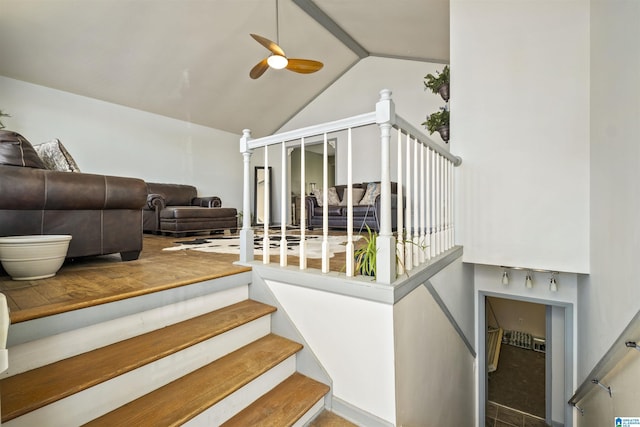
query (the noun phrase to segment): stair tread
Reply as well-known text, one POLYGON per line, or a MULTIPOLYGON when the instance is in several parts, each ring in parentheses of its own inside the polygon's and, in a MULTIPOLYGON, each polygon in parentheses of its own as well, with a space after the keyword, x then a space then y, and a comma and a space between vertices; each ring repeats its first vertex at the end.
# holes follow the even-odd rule
POLYGON ((108 380, 230 330, 243 324, 273 312, 276 308, 251 300, 246 300, 209 313, 171 325, 94 350, 0 380, 2 423, 9 420, 108 380))
POLYGON ((302 345, 282 337, 270 334, 251 343, 213 362, 100 417, 86 424, 87 427, 122 425, 149 425, 178 426, 183 424, 231 394, 262 374, 299 351, 302 345))
POLYGON ((284 427, 292 425, 310 409, 329 391, 329 386, 298 373, 294 374, 226 422, 220 427, 271 426, 284 427))

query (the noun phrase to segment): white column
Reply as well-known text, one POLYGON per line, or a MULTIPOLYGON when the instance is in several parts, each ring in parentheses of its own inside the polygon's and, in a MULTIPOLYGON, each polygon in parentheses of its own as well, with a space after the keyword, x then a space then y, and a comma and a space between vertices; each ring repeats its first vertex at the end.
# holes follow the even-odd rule
POLYGON ((380 283, 391 284, 396 278, 396 250, 395 239, 392 233, 391 224, 391 193, 390 170, 390 133, 392 126, 392 122, 395 118, 394 104, 391 99, 391 90, 384 89, 380 93, 380 100, 376 105, 376 123, 379 125, 381 133, 381 166, 380 221, 380 232, 377 239, 376 276, 376 281, 380 283))
POLYGON ((252 151, 248 148, 248 144, 251 138, 251 133, 249 129, 243 129, 243 135, 240 140, 240 151, 243 156, 243 167, 244 171, 243 178, 243 223, 240 232, 240 262, 246 263, 254 260, 254 234, 251 225, 251 202, 250 195, 251 191, 250 180, 251 176, 250 167, 252 151))
POLYGON ((287 191, 287 153, 285 141, 282 141, 281 148, 281 226, 280 255, 280 266, 287 266, 287 248, 286 231, 287 221, 284 220, 287 218, 287 210, 290 204, 290 198, 287 191))

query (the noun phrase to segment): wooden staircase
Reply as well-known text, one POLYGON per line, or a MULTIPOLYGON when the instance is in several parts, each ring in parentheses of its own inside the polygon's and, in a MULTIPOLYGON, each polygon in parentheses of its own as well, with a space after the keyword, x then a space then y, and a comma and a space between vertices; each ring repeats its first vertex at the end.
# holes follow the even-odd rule
MULTIPOLYGON (((117 342, 107 343, 90 350, 19 372, 11 371, 13 348, 9 348, 9 376, 0 380, 2 424, 8 426, 148 426, 303 426, 324 409, 324 397, 329 391, 329 387, 296 371, 296 353, 302 349, 302 345, 272 333, 270 317, 276 308, 245 298, 238 299, 216 310, 165 325, 159 320, 158 327, 117 342)), ((70 336, 76 337, 86 335, 94 340, 96 334, 111 327, 109 321, 94 325, 29 342, 29 354, 45 353, 50 349, 68 345, 70 336)), ((163 314, 188 310, 189 300, 170 303, 160 309, 163 314)))

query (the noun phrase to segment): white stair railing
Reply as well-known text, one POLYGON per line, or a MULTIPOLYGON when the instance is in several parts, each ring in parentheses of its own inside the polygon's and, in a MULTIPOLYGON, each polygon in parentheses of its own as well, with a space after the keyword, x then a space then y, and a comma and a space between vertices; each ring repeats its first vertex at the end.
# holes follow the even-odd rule
MULTIPOLYGON (((280 266, 287 266, 287 230, 286 223, 288 204, 286 153, 294 147, 300 147, 301 164, 300 173, 300 191, 303 201, 300 206, 300 224, 299 267, 303 270, 307 268, 307 246, 306 217, 316 212, 308 212, 304 197, 306 193, 305 141, 322 137, 323 147, 322 241, 321 252, 323 273, 329 273, 328 156, 328 134, 346 132, 346 189, 343 197, 347 198, 346 206, 347 234, 345 271, 348 278, 356 275, 354 262, 355 242, 353 231, 354 216, 353 211, 353 129, 366 126, 377 125, 380 131, 380 212, 374 212, 379 227, 377 239, 376 282, 389 284, 396 280, 397 274, 409 272, 452 248, 455 242, 453 208, 453 168, 461 164, 461 159, 450 153, 396 114, 390 91, 382 90, 375 111, 339 120, 285 132, 253 140, 249 130, 244 131, 240 143, 240 149, 244 159, 243 226, 241 230, 241 262, 253 261, 253 232, 250 219, 250 165, 252 153, 258 149, 264 149, 264 170, 269 168, 269 146, 280 145, 281 152, 280 219, 280 266), (397 171, 394 179, 397 190, 395 212, 392 218, 392 182, 390 170, 390 159, 392 140, 397 144, 397 171), (392 219, 396 221, 396 234, 392 228, 392 219), (398 133, 392 138, 392 128, 398 133)), ((269 207, 271 185, 265 185, 263 244, 264 250, 263 263, 269 263, 270 224, 269 207)), ((266 179, 271 179, 267 172, 266 179)))

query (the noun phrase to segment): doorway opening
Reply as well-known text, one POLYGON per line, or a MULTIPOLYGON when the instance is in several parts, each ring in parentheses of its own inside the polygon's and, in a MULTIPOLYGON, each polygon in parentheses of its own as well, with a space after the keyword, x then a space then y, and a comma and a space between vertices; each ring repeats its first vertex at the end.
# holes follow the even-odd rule
POLYGON ((546 419, 546 307, 542 304, 488 296, 485 300, 486 310, 487 380, 488 384, 487 405, 487 417, 490 424, 493 420, 510 421, 513 410, 523 414, 519 417, 534 418, 531 422, 546 419))
POLYGON ((573 379, 573 305, 569 303, 500 293, 480 291, 478 295, 478 340, 479 408, 480 420, 485 420, 487 426, 515 424, 513 421, 522 420, 522 425, 550 425, 555 426, 572 425, 573 417, 572 410, 566 403, 571 394, 573 379), (495 329, 502 330, 499 353, 496 358, 496 347, 495 329), (515 417, 505 420, 509 415, 515 417))

